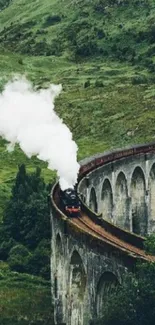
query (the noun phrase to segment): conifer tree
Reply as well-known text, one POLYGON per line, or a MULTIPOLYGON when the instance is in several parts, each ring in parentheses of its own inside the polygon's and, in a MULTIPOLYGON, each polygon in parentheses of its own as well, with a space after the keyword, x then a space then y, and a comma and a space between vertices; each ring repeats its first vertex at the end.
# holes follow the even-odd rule
POLYGON ((47 200, 48 193, 46 184, 41 176, 41 169, 37 168, 35 172, 31 174, 27 174, 26 170, 25 165, 20 165, 15 181, 15 183, 12 189, 12 194, 10 200, 7 205, 5 210, 4 221, 4 226, 5 230, 14 240, 23 244, 30 248, 35 248, 42 239, 50 239, 50 221, 47 200))

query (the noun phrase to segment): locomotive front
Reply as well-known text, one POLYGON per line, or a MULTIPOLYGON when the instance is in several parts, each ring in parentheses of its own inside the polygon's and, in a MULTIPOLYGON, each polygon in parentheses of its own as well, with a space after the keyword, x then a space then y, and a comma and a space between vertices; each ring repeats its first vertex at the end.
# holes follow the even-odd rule
POLYGON ((75 189, 70 188, 65 190, 64 191, 60 190, 60 194, 61 206, 65 213, 66 214, 70 217, 79 217, 80 215, 81 208, 81 204, 76 192, 75 189))

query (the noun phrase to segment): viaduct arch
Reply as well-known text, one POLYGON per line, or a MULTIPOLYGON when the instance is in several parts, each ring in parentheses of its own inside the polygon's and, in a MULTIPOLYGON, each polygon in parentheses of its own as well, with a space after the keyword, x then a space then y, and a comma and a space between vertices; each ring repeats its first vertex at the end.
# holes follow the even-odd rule
POLYGON ((101 317, 104 304, 107 297, 108 296, 112 295, 113 293, 117 288, 119 284, 119 282, 116 275, 114 273, 107 271, 108 272, 104 272, 99 280, 97 287, 96 294, 96 311, 97 317, 101 317))
POLYGON ((58 184, 55 185, 52 191, 50 200, 51 210, 52 238, 51 272, 52 286, 52 293, 54 301, 54 307, 55 323, 58 325, 89 325, 92 319, 102 316, 103 305, 107 295, 110 295, 122 282, 124 273, 133 268, 137 257, 146 260, 155 261, 154 257, 146 255, 143 249, 144 237, 147 233, 151 233, 155 228, 155 144, 151 144, 132 148, 96 156, 85 160, 81 164, 81 172, 77 190, 81 198, 82 210, 80 219, 69 219, 58 209, 58 184))

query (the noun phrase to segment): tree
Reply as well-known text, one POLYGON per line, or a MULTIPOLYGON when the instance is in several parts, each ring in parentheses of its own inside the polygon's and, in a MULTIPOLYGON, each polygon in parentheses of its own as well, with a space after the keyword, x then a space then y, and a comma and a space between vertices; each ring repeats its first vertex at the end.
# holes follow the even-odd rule
POLYGON ((155 255, 155 234, 151 234, 151 235, 147 237, 147 239, 145 243, 145 248, 146 252, 150 254, 155 255))
POLYGON ((10 250, 9 255, 8 262, 11 269, 11 270, 19 272, 26 272, 27 270, 27 266, 31 256, 31 254, 28 250, 27 248, 20 244, 19 244, 15 246, 10 250))
POLYGON ((50 278, 50 240, 44 239, 39 243, 39 244, 31 256, 31 257, 28 262, 27 267, 27 271, 32 274, 36 275, 40 275, 44 277, 45 279, 49 280, 50 278))
POLYGON ((155 263, 149 263, 140 263, 137 265, 135 274, 130 274, 126 275, 123 283, 118 292, 112 295, 109 300, 105 301, 105 305, 103 307, 103 318, 99 320, 92 323, 94 325, 143 325, 153 325, 155 318, 155 263))
POLYGON ((32 249, 36 248, 38 244, 43 238, 50 239, 50 220, 47 201, 48 192, 47 187, 41 175, 41 171, 38 167, 35 172, 31 174, 27 174, 24 164, 19 168, 12 191, 11 197, 6 207, 4 216, 3 225, 5 232, 9 234, 14 240, 23 244, 32 249))
POLYGON ((7 260, 9 253, 10 249, 17 244, 15 240, 12 238, 10 236, 5 230, 3 224, 0 224, 0 260, 4 260, 3 261, 7 260))
POLYGON ((0 0, 0 8, 1 10, 5 8, 9 5, 12 0, 0 0))
POLYGON ((31 273, 35 275, 40 275, 47 279, 50 279, 50 240, 51 236, 50 225, 50 216, 47 199, 49 191, 51 190, 51 184, 46 185, 41 175, 41 169, 37 167, 35 172, 28 174, 26 171, 25 165, 21 165, 18 170, 10 199, 6 206, 4 214, 3 222, 0 226, 0 259, 7 260, 11 268, 16 271, 31 273))
POLYGON ((67 38, 68 44, 71 51, 72 56, 74 60, 78 61, 78 58, 82 57, 81 58, 93 55, 93 54, 98 53, 98 47, 96 41, 96 33, 95 33, 92 25, 89 19, 85 18, 79 19, 75 16, 71 22, 66 27, 64 33, 64 37, 67 38))

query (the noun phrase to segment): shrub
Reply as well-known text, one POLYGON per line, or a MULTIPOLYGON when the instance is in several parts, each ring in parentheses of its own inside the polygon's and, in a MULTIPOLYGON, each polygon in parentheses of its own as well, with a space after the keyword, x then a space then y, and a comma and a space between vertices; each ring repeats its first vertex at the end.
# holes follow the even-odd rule
POLYGON ((149 33, 150 39, 150 43, 154 43, 155 39, 155 25, 152 25, 150 28, 149 33))
POLYGON ((97 32, 97 35, 98 39, 103 39, 106 35, 104 31, 99 29, 97 32))
POLYGON ((21 244, 19 244, 15 246, 10 250, 8 261, 9 265, 11 269, 11 270, 19 272, 26 272, 27 268, 27 265, 31 256, 31 254, 26 247, 21 244))
POLYGON ((0 0, 0 10, 4 9, 9 6, 9 5, 12 0, 0 0))
POLYGON ((17 244, 17 243, 5 230, 5 228, 3 228, 3 224, 1 224, 0 227, 0 260, 4 260, 3 261, 7 260, 9 253, 11 248, 17 244))
POLYGON ((84 84, 84 88, 86 88, 90 87, 90 81, 88 79, 84 84))
POLYGON ((33 254, 28 261, 28 265, 27 266, 28 272, 35 275, 39 275, 43 277, 48 280, 50 279, 50 240, 47 240, 43 239, 35 250, 33 254))
POLYGON ((148 254, 150 254, 155 255, 155 234, 151 234, 153 235, 148 236, 146 241, 145 242, 145 249, 148 254))
POLYGON ((155 64, 150 64, 148 67, 148 71, 152 73, 155 72, 155 64))
POLYGON ((131 81, 132 83, 132 85, 144 84, 148 83, 148 80, 146 76, 142 75, 136 75, 138 76, 134 76, 131 81))
POLYGON ((25 63, 23 63, 23 59, 19 59, 18 62, 21 66, 22 65, 25 63))
POLYGON ((104 87, 104 85, 102 81, 100 80, 96 80, 95 82, 95 86, 96 88, 99 87, 104 87))
POLYGON ((102 15, 105 11, 105 3, 101 0, 99 0, 95 2, 94 7, 94 11, 96 11, 98 13, 102 13, 102 15))
POLYGON ((44 28, 48 27, 55 24, 60 22, 61 21, 61 17, 58 15, 54 15, 52 16, 48 16, 45 21, 43 25, 44 28))

